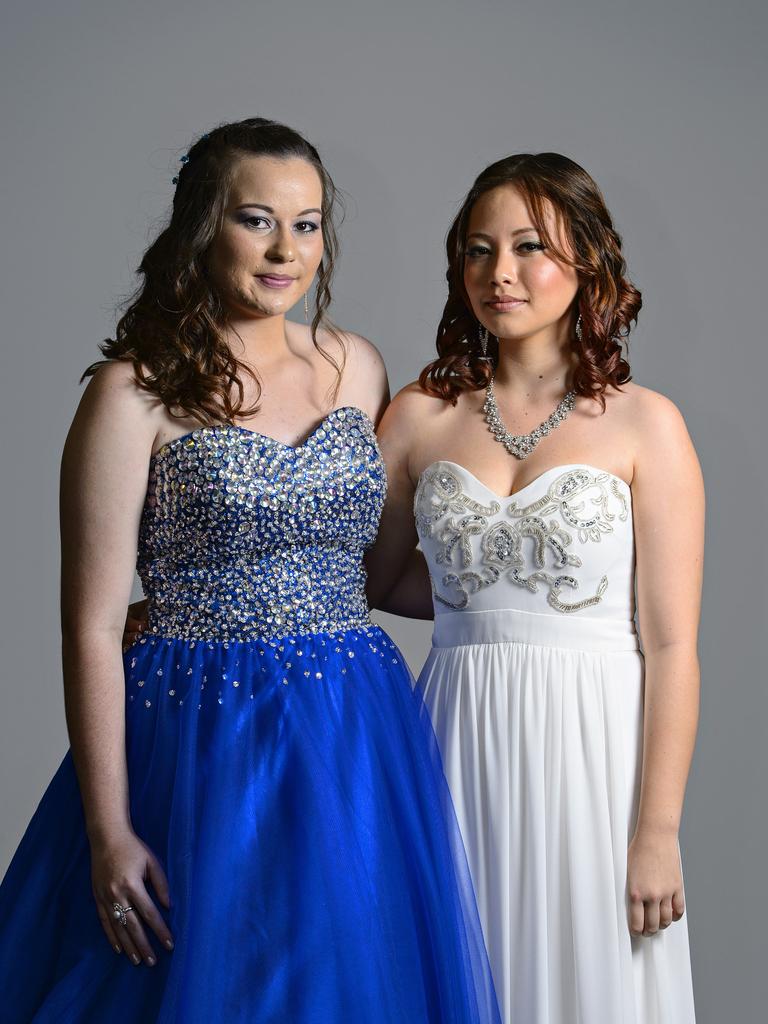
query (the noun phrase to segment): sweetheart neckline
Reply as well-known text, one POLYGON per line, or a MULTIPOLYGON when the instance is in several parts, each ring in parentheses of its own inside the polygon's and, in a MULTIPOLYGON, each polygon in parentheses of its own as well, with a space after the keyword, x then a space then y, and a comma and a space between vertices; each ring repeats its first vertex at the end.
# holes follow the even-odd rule
POLYGON ((185 440, 209 430, 213 431, 224 429, 235 430, 251 437, 264 440, 291 451, 297 452, 308 446, 318 433, 320 429, 340 412, 356 412, 373 427, 373 423, 367 413, 359 407, 352 405, 346 405, 332 410, 323 417, 303 440, 298 445, 293 445, 258 431, 252 430, 239 424, 227 423, 202 425, 172 439, 159 447, 150 457, 150 463, 154 462, 168 450, 185 440))
POLYGON ((622 477, 588 463, 580 462, 562 464, 550 467, 544 470, 526 485, 507 496, 500 495, 481 480, 470 470, 460 464, 450 460, 438 459, 426 466, 419 475, 418 482, 419 485, 429 470, 441 465, 446 465, 459 469, 495 498, 499 502, 510 502, 542 480, 546 476, 556 471, 564 471, 581 468, 590 470, 596 473, 607 475, 627 489, 631 497, 631 486, 622 477))

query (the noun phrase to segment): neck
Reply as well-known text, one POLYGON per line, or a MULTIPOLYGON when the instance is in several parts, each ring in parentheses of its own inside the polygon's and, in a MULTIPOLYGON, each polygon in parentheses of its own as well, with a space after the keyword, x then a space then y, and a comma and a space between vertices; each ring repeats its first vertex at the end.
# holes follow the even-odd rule
POLYGON ((266 365, 279 361, 291 353, 286 331, 286 319, 284 315, 259 317, 235 317, 230 320, 225 333, 226 339, 236 357, 243 362, 262 368, 266 365))
POLYGON ((571 348, 567 331, 558 330, 523 338, 499 339, 499 360, 495 374, 497 387, 512 398, 545 401, 560 400, 569 387, 571 374, 577 360, 571 348))

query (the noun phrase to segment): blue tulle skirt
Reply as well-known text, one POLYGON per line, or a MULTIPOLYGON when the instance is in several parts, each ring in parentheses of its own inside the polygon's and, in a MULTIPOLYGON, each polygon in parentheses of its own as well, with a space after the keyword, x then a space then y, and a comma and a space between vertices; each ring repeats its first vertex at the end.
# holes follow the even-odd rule
POLYGON ((169 953, 154 939, 157 967, 135 966, 112 950, 100 926, 91 892, 89 854, 74 766, 68 753, 46 792, 0 888, 0 1019, 7 1024, 69 1022, 151 1024, 311 1024, 408 1024, 446 1022, 485 1024, 499 1019, 467 867, 429 719, 398 650, 376 627, 344 633, 296 637, 266 642, 213 643, 146 637, 126 652, 126 743, 133 827, 159 858, 169 878, 172 906, 166 916, 177 946, 169 953))

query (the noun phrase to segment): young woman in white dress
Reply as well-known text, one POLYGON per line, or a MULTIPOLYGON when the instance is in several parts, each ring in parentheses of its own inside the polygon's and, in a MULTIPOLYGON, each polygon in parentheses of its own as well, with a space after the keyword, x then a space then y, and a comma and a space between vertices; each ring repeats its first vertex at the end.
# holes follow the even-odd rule
POLYGON ((697 630, 702 572, 704 500, 701 472, 681 414, 667 398, 633 383, 621 347, 640 308, 640 295, 626 277, 621 244, 598 188, 584 169, 558 154, 514 155, 487 168, 474 183, 447 237, 449 294, 437 336, 438 358, 390 404, 378 433, 388 466, 389 495, 372 566, 381 585, 372 602, 392 611, 423 617, 435 616, 433 647, 419 681, 430 709, 467 847, 500 1003, 509 1024, 692 1024, 694 1011, 678 834, 698 715, 697 630))

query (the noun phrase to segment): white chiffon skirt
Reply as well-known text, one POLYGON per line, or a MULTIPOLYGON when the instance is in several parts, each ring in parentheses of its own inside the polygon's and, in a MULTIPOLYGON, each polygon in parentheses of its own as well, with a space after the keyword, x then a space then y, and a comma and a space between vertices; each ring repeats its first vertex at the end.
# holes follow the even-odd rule
POLYGON ((633 938, 629 932, 626 887, 627 850, 636 817, 642 754, 643 662, 631 624, 624 621, 572 619, 507 610, 438 614, 433 647, 419 681, 433 720, 464 838, 503 1017, 508 1024, 693 1024, 695 1019, 686 917, 652 937, 633 938))

